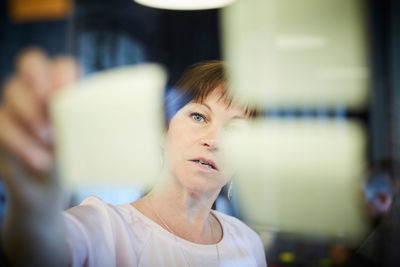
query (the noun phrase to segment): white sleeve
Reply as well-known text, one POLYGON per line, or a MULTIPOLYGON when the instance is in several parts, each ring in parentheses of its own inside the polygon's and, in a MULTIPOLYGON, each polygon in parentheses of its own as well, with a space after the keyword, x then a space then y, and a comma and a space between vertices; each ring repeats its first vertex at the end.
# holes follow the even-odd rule
POLYGON ((254 240, 256 256, 257 264, 257 266, 262 267, 268 266, 267 265, 265 251, 263 244, 259 236, 257 234, 256 239, 258 240, 254 240))
POLYGON ((74 207, 68 210, 63 213, 65 225, 65 230, 67 245, 69 250, 71 262, 71 266, 112 266, 115 262, 115 236, 111 219, 106 207, 104 207, 104 203, 91 199, 93 200, 85 201, 79 206, 74 207))

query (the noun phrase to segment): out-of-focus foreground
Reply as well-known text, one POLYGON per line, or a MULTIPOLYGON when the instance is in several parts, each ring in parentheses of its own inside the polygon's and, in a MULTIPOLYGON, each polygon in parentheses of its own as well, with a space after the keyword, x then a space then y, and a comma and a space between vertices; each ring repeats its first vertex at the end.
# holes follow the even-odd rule
MULTIPOLYGON (((51 109, 55 123, 56 143, 59 170, 68 191, 66 207, 78 204, 86 196, 94 194, 111 203, 116 204, 134 201, 148 191, 162 162, 160 143, 163 125, 162 97, 173 95, 173 85, 186 67, 199 61, 217 59, 226 60, 232 93, 240 102, 257 106, 260 116, 248 125, 229 125, 221 143, 228 163, 236 167, 233 189, 224 188, 216 203, 217 209, 242 219, 260 234, 263 240, 269 266, 400 266, 400 255, 394 250, 400 243, 398 188, 400 173, 400 94, 400 2, 395 0, 374 1, 350 0, 319 1, 315 0, 238 0, 224 8, 193 11, 164 10, 143 6, 130 0, 10 0, 0 2, 0 80, 4 83, 12 72, 15 58, 26 47, 39 47, 52 56, 64 54, 77 58, 84 80, 54 99, 51 109), (228 201, 228 190, 233 197, 228 201)), ((0 184, 0 221, 7 205, 6 189, 0 184)))

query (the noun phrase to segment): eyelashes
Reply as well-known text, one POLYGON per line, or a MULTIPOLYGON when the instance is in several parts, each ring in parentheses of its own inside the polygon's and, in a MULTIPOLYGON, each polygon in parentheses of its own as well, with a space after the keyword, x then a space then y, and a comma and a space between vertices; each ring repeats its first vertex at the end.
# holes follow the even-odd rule
MULTIPOLYGON (((224 129, 229 130, 239 129, 243 128, 247 128, 249 125, 247 120, 243 119, 231 119, 231 120, 224 122, 224 129)), ((197 112, 194 112, 194 111, 189 113, 189 118, 196 123, 204 124, 205 123, 209 124, 211 120, 207 116, 207 115, 197 112)))
POLYGON ((206 116, 200 113, 196 112, 192 112, 191 111, 190 116, 195 122, 203 123, 201 122, 207 122, 207 120, 206 116))

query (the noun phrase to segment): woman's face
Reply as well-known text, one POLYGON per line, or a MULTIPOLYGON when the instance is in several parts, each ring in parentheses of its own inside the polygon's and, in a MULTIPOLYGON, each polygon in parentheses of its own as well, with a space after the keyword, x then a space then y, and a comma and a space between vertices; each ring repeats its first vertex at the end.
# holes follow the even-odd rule
POLYGON ((241 121, 248 119, 244 109, 232 103, 229 107, 225 98, 221 98, 221 91, 217 88, 201 103, 190 102, 179 110, 170 121, 168 130, 166 136, 166 164, 173 178, 181 185, 190 191, 200 193, 212 192, 216 190, 220 190, 225 183, 231 178, 232 174, 227 168, 222 161, 218 138, 223 128, 229 123, 236 120, 241 121))

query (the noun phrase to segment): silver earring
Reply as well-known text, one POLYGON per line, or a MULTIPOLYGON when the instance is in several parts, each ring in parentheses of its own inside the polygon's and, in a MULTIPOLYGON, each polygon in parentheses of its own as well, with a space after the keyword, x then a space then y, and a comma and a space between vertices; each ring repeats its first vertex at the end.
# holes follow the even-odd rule
POLYGON ((232 196, 232 187, 233 181, 231 180, 228 187, 228 191, 227 196, 228 200, 231 200, 232 196))

